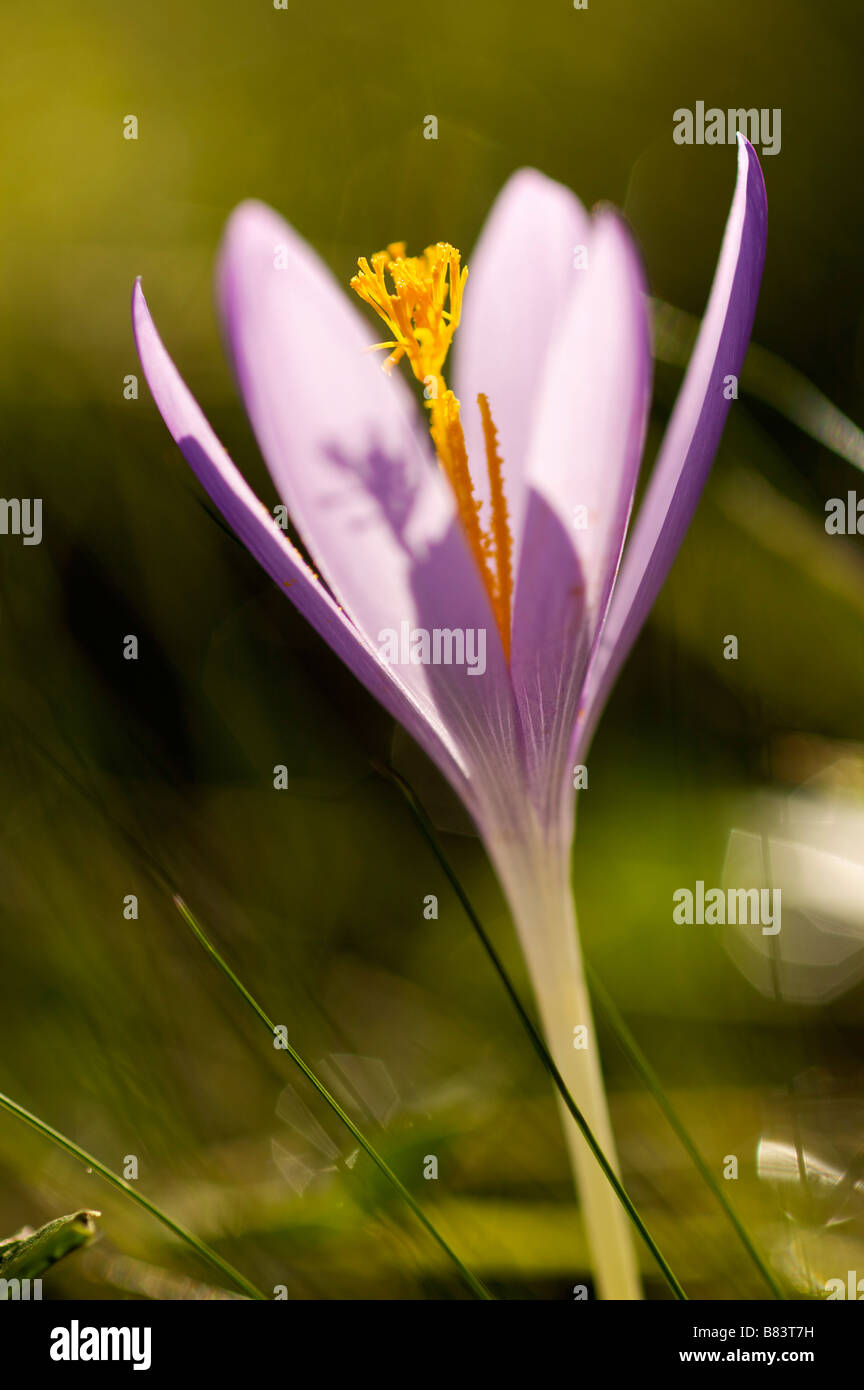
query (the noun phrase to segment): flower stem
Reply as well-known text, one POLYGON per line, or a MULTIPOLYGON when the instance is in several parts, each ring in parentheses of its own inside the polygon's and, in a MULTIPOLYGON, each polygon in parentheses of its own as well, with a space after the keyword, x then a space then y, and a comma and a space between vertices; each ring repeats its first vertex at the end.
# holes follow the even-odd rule
MULTIPOLYGON (((562 902, 558 923, 547 914, 542 932, 538 930, 536 918, 532 930, 520 934, 548 1045, 568 1089, 617 1175, 618 1165, 594 1022, 572 905, 569 912, 562 902), (559 936, 558 948, 550 953, 548 938, 550 926, 559 936)), ((613 1190, 582 1138, 573 1126, 565 1123, 564 1132, 578 1189, 594 1265, 599 1298, 636 1301, 643 1296, 629 1222, 613 1190)))
MULTIPOLYGON (((428 815, 411 787, 392 767, 375 761, 375 770, 398 787, 491 961, 537 1053, 557 1089, 563 1107, 576 1123, 581 1134, 564 1125, 588 1220, 588 1206, 597 1217, 589 1228, 598 1276, 598 1288, 604 1297, 639 1298, 641 1294, 624 1213, 636 1228, 677 1300, 686 1300, 686 1294, 643 1221, 607 1155, 614 1145, 599 1143, 593 1128, 572 1094, 565 1075, 573 1070, 569 1051, 564 1049, 561 1069, 526 1010, 474 908, 442 848, 428 815), (609 1259, 605 1254, 607 1232, 603 1225, 611 1211, 616 1241, 609 1259)), ((581 1091, 587 1074, 592 1089, 588 1099, 592 1112, 596 1109, 595 1091, 598 1081, 601 1092, 599 1113, 605 1116, 606 1131, 612 1137, 598 1063, 595 1076, 582 1067, 577 1078, 581 1091)), ((559 1023, 542 1011, 544 1027, 555 1037, 561 1030, 559 1023)), ((568 1022, 574 1005, 570 1002, 564 1037, 572 1040, 572 1025, 568 1022)), ((589 1005, 580 1022, 592 1025, 589 1005)), ((571 936, 578 952, 574 921, 571 936)), ((531 971, 538 996, 541 987, 531 971)), ((595 1044, 592 1057, 598 1057, 595 1044)), ((555 996, 560 992, 556 982, 555 996)))

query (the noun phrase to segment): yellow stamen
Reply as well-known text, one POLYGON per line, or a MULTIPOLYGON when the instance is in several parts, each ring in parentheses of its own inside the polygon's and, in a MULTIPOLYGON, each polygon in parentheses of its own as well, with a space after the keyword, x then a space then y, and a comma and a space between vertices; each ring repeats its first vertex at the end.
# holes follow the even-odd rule
POLYGON ((359 271, 350 282, 351 287, 387 324, 393 341, 380 346, 393 349, 384 366, 389 372, 403 356, 407 356, 415 376, 427 386, 438 378, 459 320, 467 269, 460 270, 460 253, 446 242, 431 246, 419 257, 405 257, 405 243, 393 243, 384 251, 358 260, 359 271), (384 272, 388 272, 394 289, 388 287, 384 272))
POLYGON ((424 385, 424 401, 430 413, 430 430, 436 453, 454 491, 460 520, 488 592, 505 653, 509 661, 512 591, 512 546, 497 435, 486 395, 479 395, 490 489, 491 527, 487 532, 480 523, 480 503, 474 496, 458 399, 448 387, 441 372, 460 318, 467 267, 461 268, 461 253, 446 242, 427 247, 420 257, 405 257, 405 243, 393 243, 384 251, 358 260, 358 271, 349 285, 385 322, 391 337, 373 348, 389 351, 383 369, 389 373, 405 356, 415 377, 424 385), (384 274, 389 274, 391 289, 384 274))

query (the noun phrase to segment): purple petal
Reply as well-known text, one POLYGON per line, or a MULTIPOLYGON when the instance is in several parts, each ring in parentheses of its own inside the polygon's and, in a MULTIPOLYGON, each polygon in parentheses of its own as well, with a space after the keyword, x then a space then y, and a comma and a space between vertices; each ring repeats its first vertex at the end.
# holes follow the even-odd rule
POLYGON ((445 532, 454 510, 416 424, 412 401, 399 374, 388 377, 381 371, 382 355, 367 352, 373 339, 359 313, 311 249, 282 218, 262 204, 251 202, 240 205, 229 219, 220 259, 219 292, 231 349, 244 401, 262 452, 279 493, 328 584, 361 630, 372 640, 405 609, 414 557, 445 532))
POLYGON ((571 298, 553 339, 538 400, 527 465, 528 505, 516 576, 511 669, 536 781, 555 802, 566 790, 562 774, 588 664, 608 601, 620 556, 639 467, 650 400, 651 352, 644 280, 639 257, 627 228, 616 214, 602 211, 594 221, 581 290, 571 298))
POLYGON ((407 388, 398 374, 384 375, 380 358, 365 351, 373 339, 359 313, 317 257, 286 222, 261 203, 245 203, 230 218, 220 261, 220 297, 242 393, 265 460, 302 536, 327 582, 371 647, 383 641, 382 633, 453 631, 484 637, 485 672, 473 675, 466 664, 400 665, 401 677, 421 705, 433 707, 459 747, 466 767, 491 766, 490 745, 502 756, 516 747, 515 711, 504 652, 479 569, 464 537, 450 486, 432 457, 407 388))
POLYGON ((407 728, 459 791, 465 783, 459 756, 447 729, 431 702, 422 702, 413 691, 402 686, 391 667, 385 666, 317 579, 231 461, 184 382, 156 330, 139 282, 133 290, 133 323, 138 352, 147 381, 165 423, 201 483, 236 534, 313 627, 378 700, 407 728))
POLYGON ((478 393, 486 393, 498 432, 514 535, 519 535, 524 514, 524 480, 533 409, 546 366, 548 348, 564 305, 581 282, 581 272, 574 268, 574 248, 589 241, 590 221, 582 205, 568 189, 530 168, 514 173, 497 198, 470 260, 461 324, 454 341, 453 387, 462 404, 462 417, 475 492, 485 505, 490 497, 482 425, 476 402, 478 393))
POLYGON ((690 523, 716 451, 730 403, 724 396, 724 378, 739 375, 750 337, 765 256, 767 213, 763 176, 753 147, 739 134, 737 182, 709 301, 700 332, 621 566, 599 648, 589 676, 580 723, 575 736, 576 746, 584 752, 615 678, 659 592, 690 523))

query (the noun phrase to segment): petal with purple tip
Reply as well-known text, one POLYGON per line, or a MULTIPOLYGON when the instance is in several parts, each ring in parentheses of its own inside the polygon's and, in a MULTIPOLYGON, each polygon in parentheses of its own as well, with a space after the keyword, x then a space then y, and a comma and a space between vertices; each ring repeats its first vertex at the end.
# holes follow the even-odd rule
POLYGON ((725 377, 739 375, 749 341, 764 264, 767 223, 766 197, 761 169, 753 147, 739 134, 737 180, 711 293, 698 338, 625 554, 597 654, 589 678, 575 744, 584 753, 613 682, 655 600, 689 526, 717 448, 730 403, 723 391, 725 377))

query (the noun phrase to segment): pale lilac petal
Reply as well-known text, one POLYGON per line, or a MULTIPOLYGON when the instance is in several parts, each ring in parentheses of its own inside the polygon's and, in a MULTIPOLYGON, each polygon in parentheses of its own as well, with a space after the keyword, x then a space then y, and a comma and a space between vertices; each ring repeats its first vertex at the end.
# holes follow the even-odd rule
POLYGON ((416 412, 400 373, 387 377, 381 369, 383 355, 366 351, 375 338, 344 287, 338 285, 309 246, 273 210, 250 201, 237 208, 229 220, 219 261, 219 295, 239 384, 260 448, 279 492, 324 578, 360 629, 372 640, 405 609, 414 557, 446 532, 453 515, 452 501, 417 425, 416 412))
POLYGON ((625 534, 641 456, 650 401, 651 351, 645 286, 639 257, 626 226, 616 214, 603 211, 595 219, 582 287, 570 300, 553 339, 537 404, 527 466, 528 506, 517 568, 512 641, 512 677, 529 747, 529 762, 539 787, 557 803, 564 790, 565 760, 590 657, 606 610, 625 534))
POLYGON ((716 451, 730 403, 724 396, 724 379, 740 372, 751 332, 765 256, 767 209, 762 173, 753 147, 739 134, 737 182, 709 301, 694 351, 624 557, 597 655, 590 673, 575 746, 584 753, 608 693, 662 585, 690 523, 716 451))
POLYGON ((466 783, 458 752, 445 725, 431 702, 420 703, 415 692, 402 686, 394 667, 385 667, 319 581, 240 474, 216 436, 166 350, 151 317, 140 283, 136 283, 133 294, 133 328, 142 367, 157 405, 168 428, 202 485, 242 542, 325 641, 371 692, 411 733, 463 795, 466 783))
POLYGON ((245 203, 230 218, 220 261, 220 298, 243 397, 265 459, 294 522, 326 581, 370 646, 378 646, 384 632, 454 630, 483 634, 486 647, 484 675, 471 674, 466 664, 400 666, 401 677, 422 705, 431 704, 452 734, 466 764, 476 768, 489 761, 489 750, 516 746, 515 713, 506 660, 479 569, 462 532, 450 486, 432 457, 407 388, 397 373, 387 377, 381 369, 381 355, 364 351, 374 339, 360 314, 311 249, 284 220, 260 203, 245 203))
POLYGON ((477 393, 486 393, 497 429, 514 533, 520 535, 524 512, 524 480, 533 409, 547 362, 548 348, 563 310, 583 273, 574 267, 576 248, 589 243, 590 221, 579 200, 566 188, 529 167, 514 174, 498 196, 468 263, 469 269, 460 327, 454 339, 452 385, 462 404, 462 417, 475 492, 486 505, 489 491, 481 417, 476 405, 477 393))

